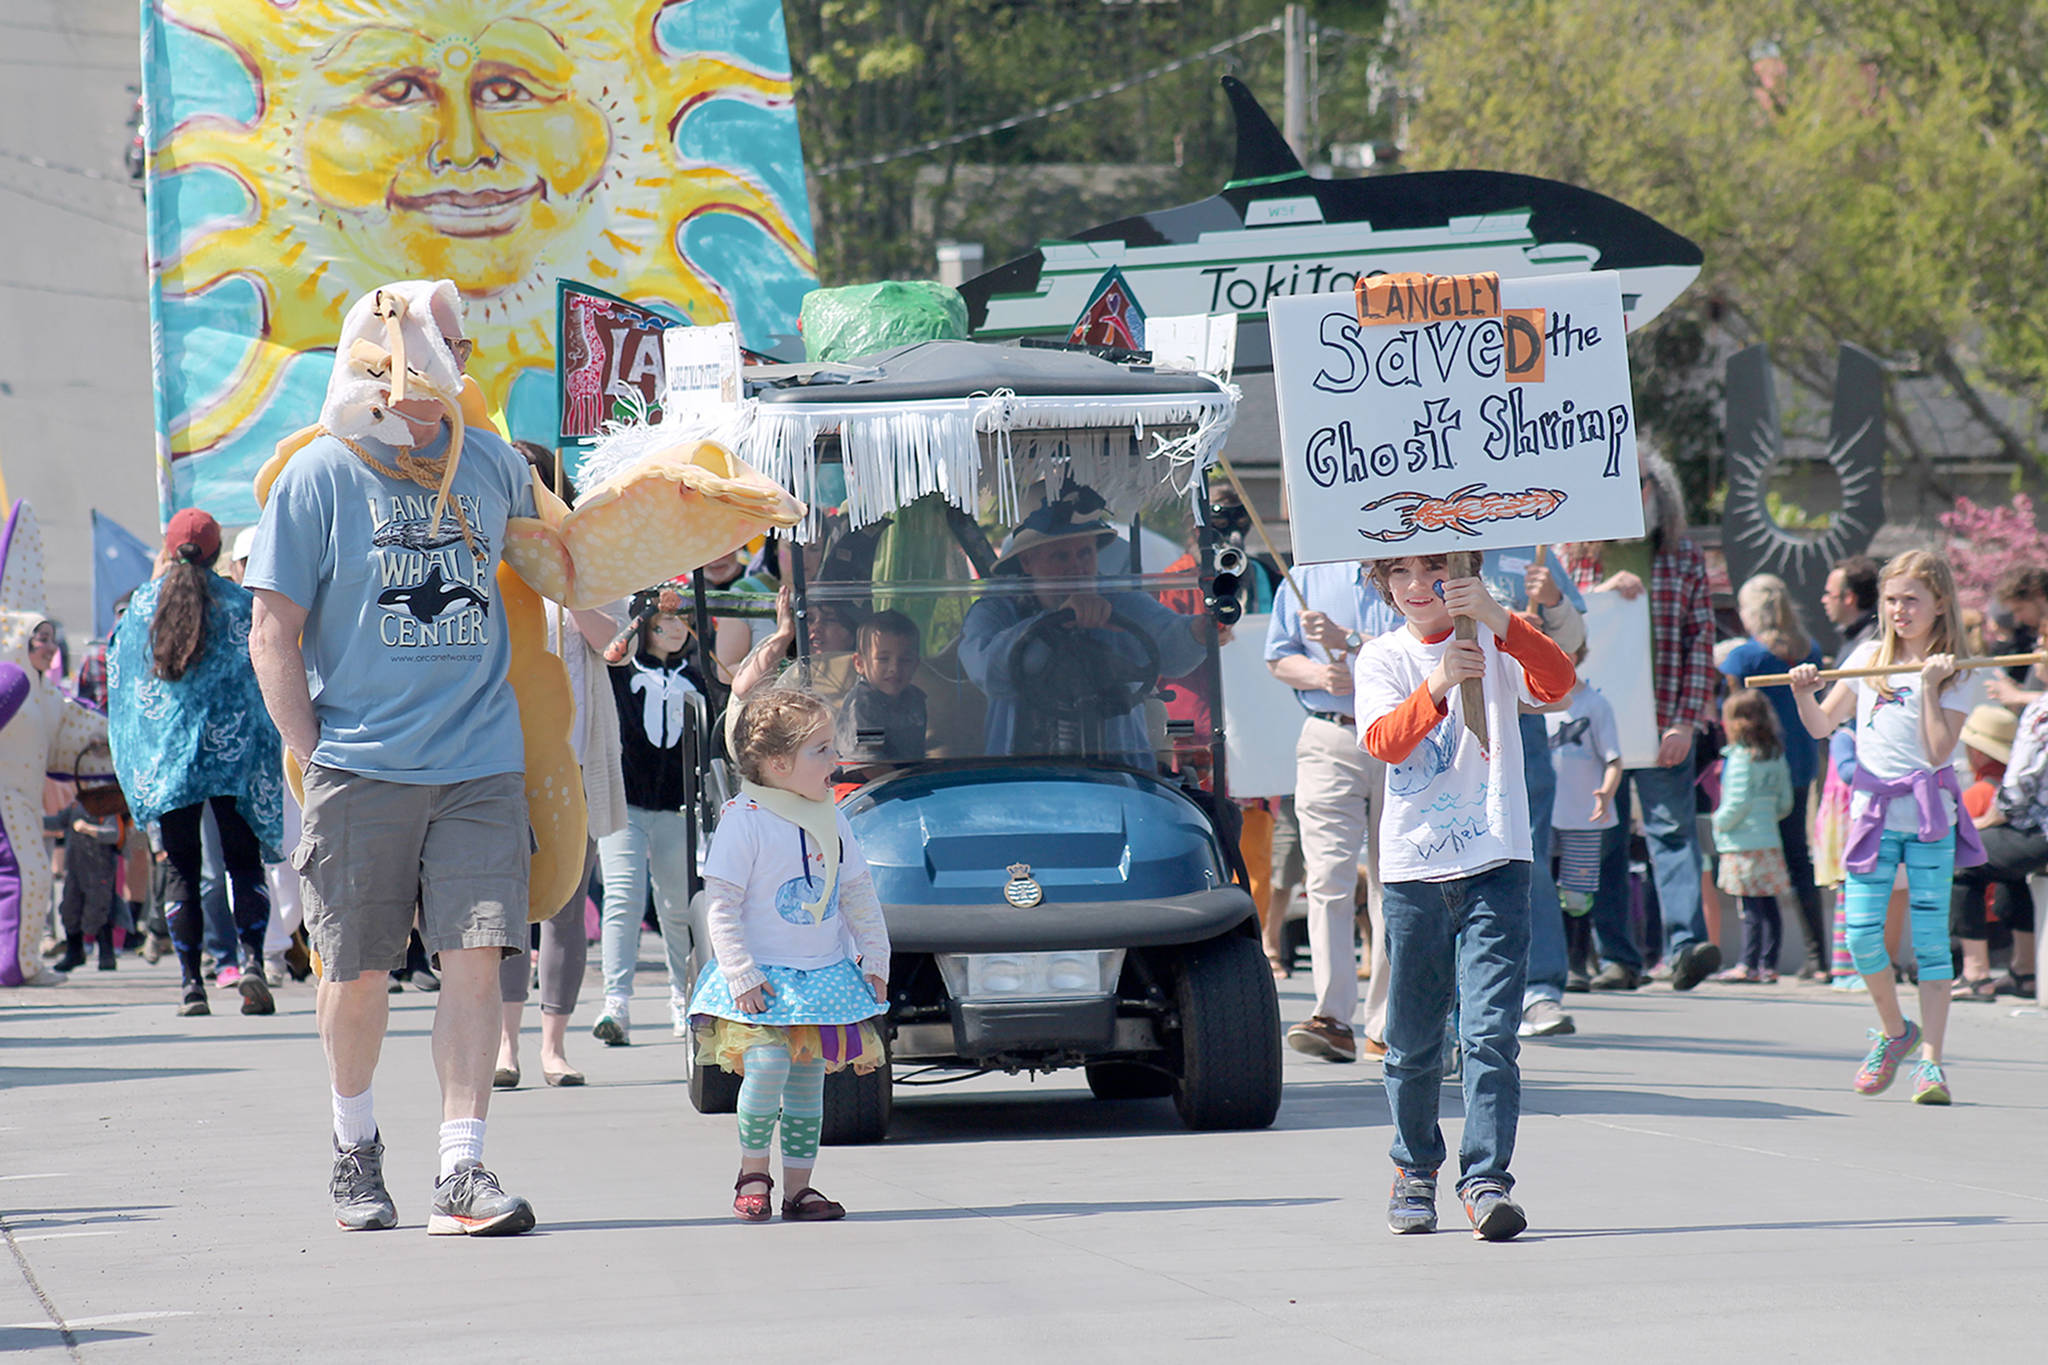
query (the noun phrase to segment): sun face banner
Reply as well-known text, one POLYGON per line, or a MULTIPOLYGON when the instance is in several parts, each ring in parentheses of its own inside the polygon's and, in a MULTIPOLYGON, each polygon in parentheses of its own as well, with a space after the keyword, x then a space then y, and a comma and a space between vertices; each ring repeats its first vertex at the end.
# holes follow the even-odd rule
POLYGON ((451 278, 467 300, 472 374, 515 435, 552 444, 558 412, 555 329, 557 278, 583 280, 683 322, 735 321, 748 348, 769 352, 795 339, 800 298, 817 283, 780 0, 143 0, 157 469, 162 514, 199 504, 230 525, 257 519, 250 481, 279 438, 317 420, 342 315, 356 295, 393 279, 451 278))

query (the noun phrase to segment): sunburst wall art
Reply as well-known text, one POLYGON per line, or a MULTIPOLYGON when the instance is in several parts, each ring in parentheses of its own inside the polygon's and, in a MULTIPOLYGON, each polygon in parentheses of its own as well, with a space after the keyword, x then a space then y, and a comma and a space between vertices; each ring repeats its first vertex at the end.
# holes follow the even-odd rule
POLYGON ((1869 352, 1848 343, 1840 344, 1828 446, 1819 456, 1839 485, 1839 504, 1824 529, 1810 534, 1780 526, 1767 506, 1771 480, 1784 459, 1779 410, 1768 349, 1758 344, 1729 357, 1725 369, 1727 489, 1722 539, 1731 582, 1737 588, 1752 575, 1768 572, 1784 580, 1810 631, 1825 645, 1836 638, 1820 605, 1826 579, 1837 561, 1865 552, 1884 520, 1885 391, 1882 364, 1869 352))
POLYGON ((452 278, 468 301, 473 373, 515 434, 551 444, 556 416, 555 280, 587 282, 687 322, 737 321, 746 346, 767 352, 794 339, 800 298, 817 282, 780 0, 145 0, 143 15, 157 468, 162 514, 200 504, 230 526, 257 518, 249 482, 278 439, 316 419, 343 310, 360 292, 396 278, 452 278))

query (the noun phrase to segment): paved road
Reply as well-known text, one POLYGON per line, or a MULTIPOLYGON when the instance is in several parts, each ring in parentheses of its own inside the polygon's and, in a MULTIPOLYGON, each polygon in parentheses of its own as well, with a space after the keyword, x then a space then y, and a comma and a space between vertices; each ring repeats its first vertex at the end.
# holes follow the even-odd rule
MULTIPOLYGON (((818 1181, 855 1212, 843 1225, 740 1227, 727 1214, 734 1160, 731 1120, 696 1116, 680 1084, 681 1047, 655 1026, 664 1001, 646 971, 635 1046, 604 1051, 579 1030, 572 1051, 594 1082, 586 1090, 502 1092, 492 1108, 489 1161, 538 1207, 541 1231, 516 1241, 473 1243, 423 1234, 437 1117, 427 1058, 432 997, 400 997, 377 1091, 401 1229, 344 1236, 327 1220, 326 1092, 306 986, 286 988, 277 1017, 177 1019, 169 961, 55 990, 0 992, 0 1209, 13 1264, 0 1268, 0 1351, 91 1360, 655 1360, 737 1351, 755 1360, 1393 1360, 1851 1360, 1927 1360, 1964 1344, 1993 1357, 2036 1340, 2026 1307, 2048 1264, 2048 1177, 2041 1161, 2048 1020, 1982 1006, 1957 1009, 1949 1111, 1854 1097, 1846 1088, 1867 1022, 1863 1001, 1791 985, 1575 999, 1582 1035, 1526 1049, 1527 1105, 1516 1166, 1534 1227, 1518 1244, 1491 1247, 1459 1234, 1395 1240, 1382 1229, 1388 1117, 1375 1066, 1336 1067, 1289 1055, 1286 1102, 1272 1131, 1186 1135, 1164 1101, 1100 1104, 1074 1082, 991 1079, 903 1098, 886 1145, 826 1151, 818 1181)), ((1305 1013, 1306 989, 1289 983, 1283 1009, 1305 1013)))

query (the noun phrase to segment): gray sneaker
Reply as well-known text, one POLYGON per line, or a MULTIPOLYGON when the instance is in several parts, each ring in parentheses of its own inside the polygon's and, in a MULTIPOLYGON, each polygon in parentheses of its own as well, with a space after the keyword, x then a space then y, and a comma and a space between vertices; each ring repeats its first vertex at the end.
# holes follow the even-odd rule
POLYGON ((495 1177, 476 1160, 459 1162, 455 1172, 437 1184, 427 1226, 428 1234, 489 1236, 512 1235, 528 1232, 535 1226, 535 1214, 526 1199, 504 1194, 495 1177))
POLYGON ((1413 1170, 1397 1166, 1389 1198, 1388 1223, 1390 1231, 1398 1235, 1435 1233, 1437 1226, 1436 1198, 1437 1190, 1434 1171, 1413 1170))
POLYGON ((1544 997, 1539 997, 1528 1002, 1524 1007, 1522 1021, 1518 1031, 1522 1037, 1546 1038, 1567 1036, 1575 1033, 1575 1022, 1559 1003, 1544 997))
POLYGON ((336 1222, 343 1230, 380 1230, 394 1227, 397 1220, 395 1206, 383 1180, 382 1161, 384 1150, 380 1137, 374 1137, 370 1142, 346 1147, 335 1144, 336 1155, 331 1184, 336 1222))

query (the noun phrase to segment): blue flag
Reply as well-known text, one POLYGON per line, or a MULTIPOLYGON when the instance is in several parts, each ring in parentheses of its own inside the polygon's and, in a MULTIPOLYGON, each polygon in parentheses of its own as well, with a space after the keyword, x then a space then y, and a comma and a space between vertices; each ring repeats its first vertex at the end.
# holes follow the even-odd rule
POLYGON ((94 638, 105 639, 111 634, 115 620, 115 604, 123 596, 150 580, 154 570, 156 549, 95 508, 92 512, 94 638))

